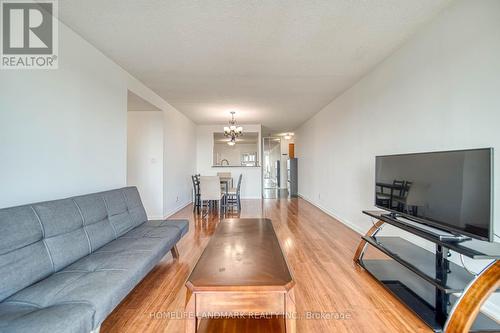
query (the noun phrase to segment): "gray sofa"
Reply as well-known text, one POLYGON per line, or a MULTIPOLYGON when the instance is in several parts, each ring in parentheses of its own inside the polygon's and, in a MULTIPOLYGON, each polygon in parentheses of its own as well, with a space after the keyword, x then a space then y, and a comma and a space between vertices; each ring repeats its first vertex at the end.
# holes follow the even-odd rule
POLYGON ((0 209, 0 332, 90 332, 98 329, 103 321, 122 300, 169 251, 177 257, 176 243, 188 232, 188 220, 148 221, 138 191, 134 186, 120 189, 59 200, 8 208, 0 209))

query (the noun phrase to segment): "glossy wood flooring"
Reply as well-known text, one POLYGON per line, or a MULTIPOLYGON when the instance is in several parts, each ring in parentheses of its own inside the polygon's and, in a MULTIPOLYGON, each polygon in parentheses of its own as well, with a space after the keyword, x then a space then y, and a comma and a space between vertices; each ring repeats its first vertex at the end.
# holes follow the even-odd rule
MULTIPOLYGON (((398 332, 431 332, 424 324, 364 271, 353 264, 352 258, 360 238, 358 234, 302 199, 267 199, 263 200, 244 200, 240 217, 267 217, 272 219, 274 227, 297 283, 295 289, 296 305, 299 318, 297 322, 297 332, 398 332)), ((220 218, 213 214, 203 219, 192 213, 192 207, 188 206, 173 217, 190 218, 190 231, 179 243, 180 260, 175 263, 169 253, 105 321, 100 332, 184 332, 183 314, 186 290, 184 283, 217 226, 220 218)), ((253 320, 222 320, 202 322, 200 329, 204 332, 252 332, 279 332, 284 329, 280 322, 271 319, 257 322, 253 320)))

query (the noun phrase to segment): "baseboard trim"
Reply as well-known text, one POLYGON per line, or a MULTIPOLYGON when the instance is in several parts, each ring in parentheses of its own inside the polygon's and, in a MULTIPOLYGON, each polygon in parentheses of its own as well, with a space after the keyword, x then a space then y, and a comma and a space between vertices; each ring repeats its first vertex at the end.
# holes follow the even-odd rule
POLYGON ((168 218, 175 214, 186 207, 192 203, 192 201, 188 201, 186 202, 185 202, 173 209, 169 212, 163 216, 148 216, 148 220, 163 220, 168 218))
POLYGON ((166 214, 165 213, 164 219, 166 219, 170 217, 186 207, 191 204, 192 204, 192 201, 188 201, 181 204, 177 207, 172 210, 166 214))
POLYGON ((319 209, 326 214, 345 225, 357 233, 363 235, 367 232, 360 229, 355 225, 347 220, 343 218, 342 218, 337 214, 315 202, 309 198, 299 193, 298 196, 312 205, 319 209))

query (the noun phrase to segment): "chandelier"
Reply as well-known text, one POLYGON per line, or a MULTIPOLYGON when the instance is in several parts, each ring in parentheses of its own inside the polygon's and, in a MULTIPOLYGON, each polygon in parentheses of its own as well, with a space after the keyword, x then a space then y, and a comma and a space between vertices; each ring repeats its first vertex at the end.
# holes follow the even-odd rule
POLYGON ((237 126, 237 124, 234 118, 235 112, 231 110, 231 119, 229 122, 229 126, 225 126, 224 129, 224 136, 230 138, 229 142, 228 140, 228 145, 233 146, 236 144, 236 138, 243 135, 243 129, 241 126, 237 126))

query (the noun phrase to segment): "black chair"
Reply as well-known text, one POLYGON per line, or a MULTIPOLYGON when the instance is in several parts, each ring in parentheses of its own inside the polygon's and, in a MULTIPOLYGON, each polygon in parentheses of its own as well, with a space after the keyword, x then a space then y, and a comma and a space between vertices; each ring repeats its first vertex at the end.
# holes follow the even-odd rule
POLYGON ((201 208, 201 203, 200 184, 200 175, 198 174, 199 175, 194 175, 192 176, 193 190, 194 195, 193 212, 198 211, 198 213, 200 212, 201 208))
POLYGON ((377 205, 378 205, 392 209, 394 204, 394 199, 402 197, 404 194, 404 189, 405 181, 401 180, 394 180, 391 184, 387 184, 377 183, 376 188, 376 201, 377 205))
POLYGON ((404 181, 400 189, 393 199, 393 208, 397 208, 398 211, 404 211, 402 210, 408 211, 407 202, 406 203, 408 195, 408 194, 413 183, 414 182, 408 181, 404 181))
POLYGON ((242 174, 241 173, 238 179, 237 187, 231 189, 227 192, 227 196, 226 203, 227 208, 236 206, 239 212, 241 209, 241 197, 240 195, 242 178, 242 174))

